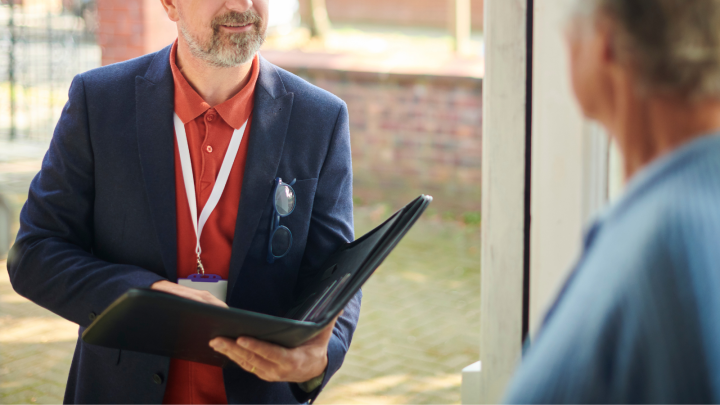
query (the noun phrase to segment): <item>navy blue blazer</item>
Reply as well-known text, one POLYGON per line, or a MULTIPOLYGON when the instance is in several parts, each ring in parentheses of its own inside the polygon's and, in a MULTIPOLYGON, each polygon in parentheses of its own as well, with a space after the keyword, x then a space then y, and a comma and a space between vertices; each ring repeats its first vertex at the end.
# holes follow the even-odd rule
MULTIPOLYGON (((176 280, 177 246, 173 113, 174 85, 167 47, 159 52, 80 74, 73 80, 68 99, 39 173, 31 183, 28 200, 21 212, 19 232, 7 264, 13 287, 19 294, 79 325, 80 334, 103 309, 132 287, 147 287, 159 280, 176 280)), ((353 240, 352 177, 348 113, 344 101, 261 59, 247 160, 232 249, 227 302, 230 306, 280 316, 290 309, 294 291, 304 278, 340 245, 353 240), (298 200, 296 210, 281 222, 293 232, 294 244, 287 256, 268 265, 266 258, 273 182, 276 177, 297 181, 294 186, 298 200)), ((170 362, 170 358, 89 345, 78 339, 65 394, 65 403, 162 403, 170 362)), ((361 294, 357 293, 337 323, 327 351, 329 362, 323 386, 309 395, 292 383, 268 383, 237 367, 222 371, 229 403, 293 403, 313 400, 342 364, 359 317, 361 294)))

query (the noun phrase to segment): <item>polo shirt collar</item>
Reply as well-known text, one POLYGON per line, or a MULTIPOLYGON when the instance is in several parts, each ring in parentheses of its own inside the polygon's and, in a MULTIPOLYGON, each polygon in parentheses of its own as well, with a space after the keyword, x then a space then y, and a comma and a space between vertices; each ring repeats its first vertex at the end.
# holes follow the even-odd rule
MULTIPOLYGON (((174 81, 175 94, 174 101, 175 111, 182 122, 186 124, 200 116, 212 108, 192 87, 182 73, 176 63, 177 48, 178 44, 176 40, 172 47, 170 54, 170 63, 174 81)), ((249 80, 245 87, 230 99, 214 107, 223 120, 234 129, 240 129, 252 112, 254 91, 259 75, 259 57, 257 53, 253 58, 249 80)))

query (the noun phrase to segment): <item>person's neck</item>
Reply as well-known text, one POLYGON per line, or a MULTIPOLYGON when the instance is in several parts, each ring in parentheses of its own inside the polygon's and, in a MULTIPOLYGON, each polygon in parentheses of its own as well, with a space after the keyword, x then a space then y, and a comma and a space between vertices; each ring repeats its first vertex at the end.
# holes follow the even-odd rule
POLYGON ((213 66, 204 61, 193 56, 187 43, 180 36, 178 43, 176 58, 176 63, 185 78, 197 93, 212 107, 216 106, 231 98, 243 89, 250 79, 250 74, 252 66, 252 61, 236 67, 224 68, 213 66))
POLYGON ((665 96, 643 97, 631 95, 616 105, 617 125, 610 129, 623 154, 626 178, 630 178, 640 170, 656 159, 699 137, 709 134, 720 129, 720 99, 705 99, 697 101, 690 101, 682 97, 665 96))

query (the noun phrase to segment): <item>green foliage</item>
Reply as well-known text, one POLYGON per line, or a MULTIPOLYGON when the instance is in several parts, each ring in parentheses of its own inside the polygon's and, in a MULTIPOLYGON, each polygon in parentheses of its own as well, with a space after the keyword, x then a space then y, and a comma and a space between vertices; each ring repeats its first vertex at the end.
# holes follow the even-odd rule
POLYGON ((442 219, 445 221, 454 221, 456 220, 456 216, 453 212, 447 211, 446 211, 442 213, 442 219))
POLYGON ((364 206, 364 200, 361 198, 357 196, 354 196, 353 198, 353 202, 354 206, 364 206))
POLYGON ((480 225, 481 221, 481 214, 482 213, 474 211, 476 212, 467 212, 463 214, 463 222, 467 225, 476 226, 480 225))

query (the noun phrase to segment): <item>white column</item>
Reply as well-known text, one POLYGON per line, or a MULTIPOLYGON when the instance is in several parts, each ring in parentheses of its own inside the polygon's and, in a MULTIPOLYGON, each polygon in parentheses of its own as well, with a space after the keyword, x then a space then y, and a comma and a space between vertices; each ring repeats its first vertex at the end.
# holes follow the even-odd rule
POLYGON ((481 314, 480 359, 482 363, 481 382, 481 400, 490 403, 499 401, 520 357, 522 333, 524 248, 524 214, 526 122, 527 0, 485 0, 486 73, 483 88, 483 106, 482 249, 481 314))

